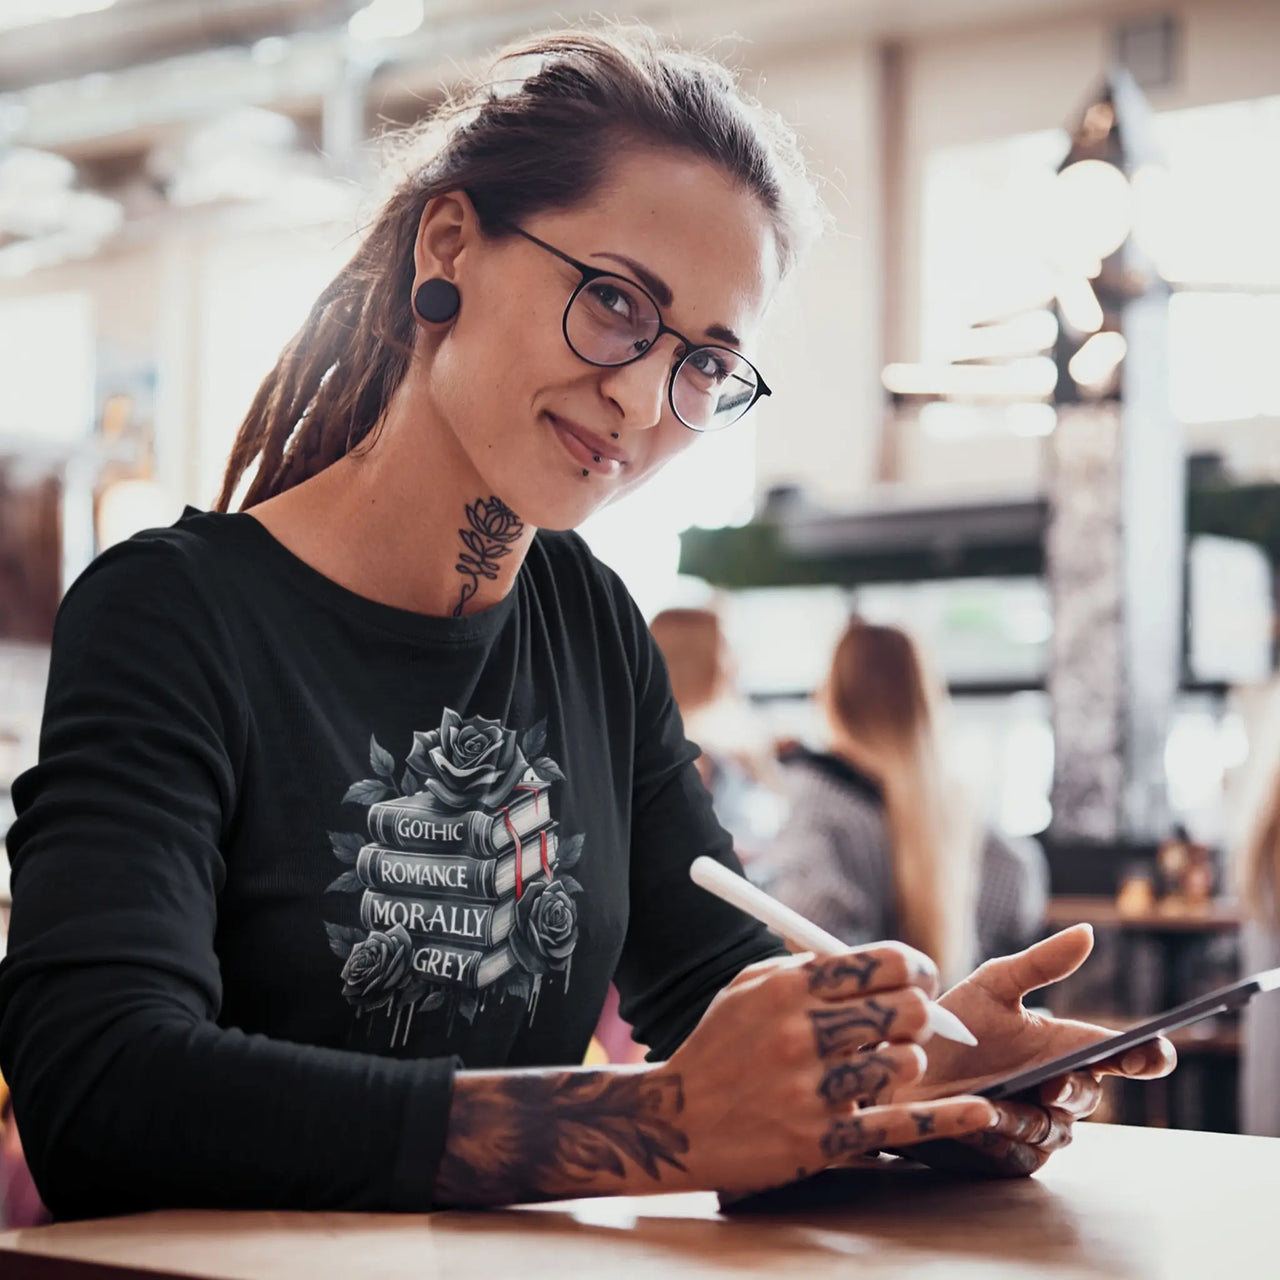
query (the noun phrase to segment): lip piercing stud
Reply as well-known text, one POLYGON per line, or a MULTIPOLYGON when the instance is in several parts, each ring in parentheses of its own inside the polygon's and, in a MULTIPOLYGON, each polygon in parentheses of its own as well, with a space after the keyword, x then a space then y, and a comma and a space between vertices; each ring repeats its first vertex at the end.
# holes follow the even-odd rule
POLYGON ((583 469, 582 472, 583 477, 587 477, 589 473, 587 469, 583 469))
POLYGON ((593 460, 598 464, 601 460, 600 455, 596 454, 597 455, 593 455, 593 460))

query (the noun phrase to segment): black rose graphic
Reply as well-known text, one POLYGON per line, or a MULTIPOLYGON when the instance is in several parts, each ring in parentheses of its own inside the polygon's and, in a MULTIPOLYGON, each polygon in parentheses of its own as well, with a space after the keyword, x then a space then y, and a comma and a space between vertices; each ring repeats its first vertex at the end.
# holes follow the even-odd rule
POLYGON ((392 1002, 400 990, 407 986, 411 978, 412 941, 405 928, 397 923, 386 933, 375 931, 353 948, 341 972, 344 985, 342 994, 348 1002, 361 1011, 377 1009, 392 1002))
POLYGON ((522 966, 533 973, 565 970, 575 948, 578 934, 577 906, 566 887, 557 880, 550 881, 540 880, 526 887, 517 905, 517 918, 510 940, 513 952, 522 966))
POLYGON ((518 745, 515 733, 504 729, 498 721, 475 717, 463 721, 452 709, 445 709, 440 730, 415 734, 415 745, 406 763, 424 778, 424 788, 445 806, 459 811, 475 807, 493 809, 507 802, 514 788, 530 767, 518 745))

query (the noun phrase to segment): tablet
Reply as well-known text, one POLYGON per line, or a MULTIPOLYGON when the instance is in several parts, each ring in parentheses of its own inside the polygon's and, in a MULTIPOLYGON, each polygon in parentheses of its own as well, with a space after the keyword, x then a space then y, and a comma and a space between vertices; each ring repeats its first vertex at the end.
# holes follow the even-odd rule
POLYGON ((978 1095, 994 1100, 1010 1098, 1066 1073, 1090 1066, 1113 1057, 1154 1038, 1160 1034, 1176 1030, 1204 1018, 1245 1004, 1256 994, 1280 988, 1280 967, 1256 974, 1239 982, 1178 1006, 1106 1039, 974 1091, 978 1095))

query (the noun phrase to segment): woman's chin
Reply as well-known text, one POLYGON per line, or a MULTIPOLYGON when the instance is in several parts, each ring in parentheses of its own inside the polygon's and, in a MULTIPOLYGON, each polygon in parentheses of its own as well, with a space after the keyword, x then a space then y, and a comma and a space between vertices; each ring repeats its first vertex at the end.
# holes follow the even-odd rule
POLYGON ((583 479, 580 485, 559 480, 552 491, 549 485, 533 491, 524 486, 515 487, 511 498, 507 502, 526 524, 553 532, 572 530, 581 524, 604 505, 612 497, 611 486, 606 486, 583 479))

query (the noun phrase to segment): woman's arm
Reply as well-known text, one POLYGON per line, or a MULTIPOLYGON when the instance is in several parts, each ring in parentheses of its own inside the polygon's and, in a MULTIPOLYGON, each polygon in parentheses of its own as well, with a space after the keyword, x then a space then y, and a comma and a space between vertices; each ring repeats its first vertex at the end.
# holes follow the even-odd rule
POLYGON ((903 1107, 878 1104, 918 1078, 924 1067, 926 993, 933 991, 937 976, 927 959, 897 943, 823 960, 804 956, 766 961, 746 969, 715 999, 694 1032, 668 1062, 656 1066, 460 1073, 456 1076, 446 1146, 436 1183, 437 1204, 484 1205, 586 1196, 710 1189, 742 1193, 774 1186, 879 1148, 981 1131, 995 1118, 991 1104, 976 1098, 930 1101, 903 1107))
POLYGON ((221 844, 235 811, 247 710, 238 698, 234 650, 173 544, 129 544, 108 552, 72 587, 58 615, 38 765, 15 781, 16 820, 9 833, 14 899, 8 954, 0 970, 0 1058, 37 1186, 56 1216, 73 1217, 175 1206, 427 1209, 447 1118, 452 1061, 395 1060, 268 1039, 217 1025, 223 986, 214 944, 218 895, 226 875, 221 844))

